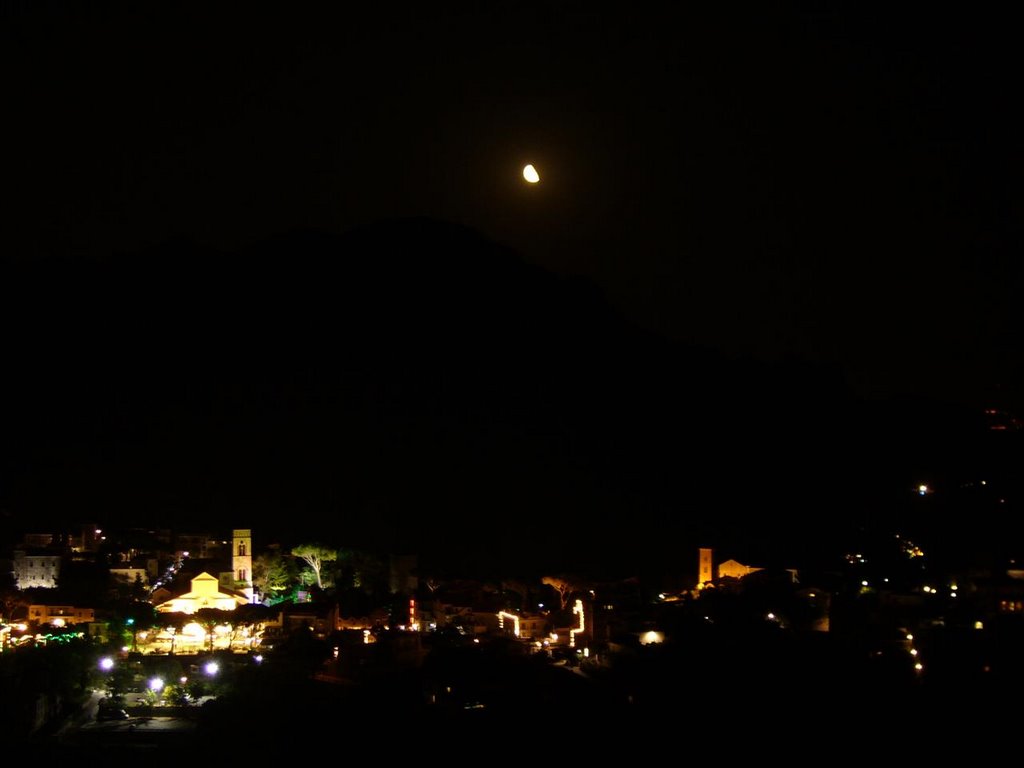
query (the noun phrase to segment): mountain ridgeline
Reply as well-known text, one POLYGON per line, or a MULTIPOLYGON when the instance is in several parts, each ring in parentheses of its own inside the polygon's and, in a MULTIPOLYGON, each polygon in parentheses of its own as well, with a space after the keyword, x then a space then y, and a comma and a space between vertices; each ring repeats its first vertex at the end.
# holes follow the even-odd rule
POLYGON ((222 253, 184 242, 112 257, 6 263, 2 290, 9 339, 4 401, 10 404, 3 460, 3 503, 9 511, 62 520, 96 519, 153 526, 226 528, 244 524, 285 542, 310 537, 393 551, 410 551, 464 568, 571 568, 625 572, 655 562, 688 564, 698 543, 742 541, 799 551, 834 539, 865 509, 878 509, 915 463, 949 459, 944 448, 977 431, 971 415, 954 408, 865 404, 849 395, 837 370, 806 361, 756 362, 686 346, 642 331, 617 314, 591 282, 544 271, 471 230, 433 220, 396 220, 340 234, 294 231, 236 252, 222 253))

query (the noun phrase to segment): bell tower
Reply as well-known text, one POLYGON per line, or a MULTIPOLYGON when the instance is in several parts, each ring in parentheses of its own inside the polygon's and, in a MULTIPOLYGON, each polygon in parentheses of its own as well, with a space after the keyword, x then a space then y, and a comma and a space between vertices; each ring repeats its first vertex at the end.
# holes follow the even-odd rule
POLYGON ((252 545, 250 529, 234 529, 232 537, 232 569, 236 586, 240 590, 244 592, 251 603, 253 599, 252 568, 252 545))
POLYGON ((699 561, 697 583, 697 588, 701 589, 707 584, 713 582, 713 559, 712 561, 713 552, 711 548, 699 548, 699 561))

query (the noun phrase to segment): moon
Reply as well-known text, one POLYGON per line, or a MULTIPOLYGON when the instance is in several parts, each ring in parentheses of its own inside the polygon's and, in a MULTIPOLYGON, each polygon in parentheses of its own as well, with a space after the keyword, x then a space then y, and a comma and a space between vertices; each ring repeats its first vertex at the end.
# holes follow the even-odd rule
POLYGON ((540 181, 540 177, 535 167, 531 164, 527 164, 523 169, 522 173, 523 177, 528 183, 535 184, 540 181))

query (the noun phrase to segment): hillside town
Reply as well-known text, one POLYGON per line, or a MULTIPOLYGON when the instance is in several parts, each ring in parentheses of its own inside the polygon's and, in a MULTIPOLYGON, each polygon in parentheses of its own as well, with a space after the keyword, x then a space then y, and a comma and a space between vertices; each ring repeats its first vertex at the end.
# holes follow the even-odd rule
MULTIPOLYGON (((0 668, 6 681, 18 680, 17 706, 6 726, 25 738, 94 740, 101 743, 137 722, 178 721, 188 729, 236 719, 216 707, 233 699, 231 680, 275 666, 307 684, 367 694, 414 679, 414 707, 452 717, 481 709, 511 717, 575 694, 523 674, 519 663, 599 690, 568 706, 587 713, 601 700, 601 714, 661 710, 677 686, 702 688, 708 706, 724 706, 732 696, 782 684, 790 695, 818 697, 852 686, 871 685, 940 702, 949 692, 1013 684, 1023 669, 1017 643, 1024 624, 1024 567, 1013 562, 939 573, 922 547, 896 534, 836 559, 831 568, 818 570, 706 548, 680 554, 675 572, 658 584, 636 577, 610 579, 563 572, 489 580, 421 571, 417 554, 376 554, 311 542, 290 545, 259 542, 259 530, 237 528, 216 535, 142 529, 110 531, 89 523, 71 531, 26 534, 11 548, 3 597, 0 668), (21 669, 33 655, 64 652, 79 647, 78 688, 21 669), (483 673, 471 653, 483 654, 496 665, 483 673)), ((239 718, 248 707, 236 700, 239 718)))

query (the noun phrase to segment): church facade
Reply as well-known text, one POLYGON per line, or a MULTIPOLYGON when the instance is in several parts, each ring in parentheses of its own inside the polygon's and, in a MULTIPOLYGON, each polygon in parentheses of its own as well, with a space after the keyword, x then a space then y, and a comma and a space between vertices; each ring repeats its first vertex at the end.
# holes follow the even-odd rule
POLYGON ((157 611, 163 613, 179 613, 192 614, 203 608, 214 608, 222 610, 233 610, 250 602, 245 594, 226 590, 220 586, 219 580, 208 573, 203 572, 191 580, 191 590, 177 597, 172 598, 155 606, 157 611))

